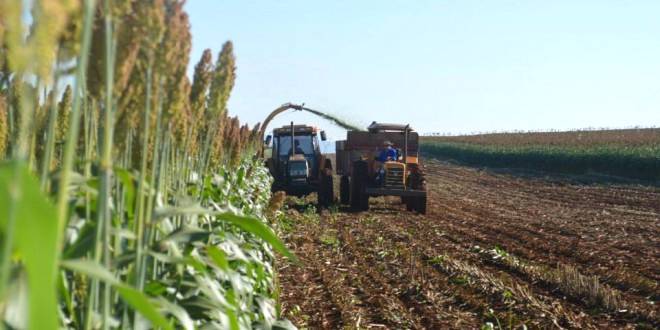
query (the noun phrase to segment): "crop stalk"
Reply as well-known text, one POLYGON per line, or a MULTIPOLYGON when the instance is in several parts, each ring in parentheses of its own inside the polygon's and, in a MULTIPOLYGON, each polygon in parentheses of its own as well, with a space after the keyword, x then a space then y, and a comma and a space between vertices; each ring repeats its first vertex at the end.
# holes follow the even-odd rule
MULTIPOLYGON (((111 15, 110 0, 104 0, 105 54, 106 59, 105 64, 106 77, 105 82, 105 97, 103 125, 103 142, 99 166, 100 174, 99 206, 97 226, 103 227, 103 238, 102 257, 104 266, 109 270, 111 269, 111 257, 110 253, 111 239, 111 221, 112 216, 109 202, 111 197, 112 181, 112 154, 114 121, 113 112, 114 55, 112 15, 111 15)), ((107 284, 103 284, 103 329, 110 329, 111 292, 111 287, 107 284)))
POLYGON ((142 146, 140 172, 138 184, 138 191, 136 201, 135 216, 137 220, 135 224, 136 240, 135 246, 136 252, 136 256, 135 261, 136 269, 135 286, 140 288, 139 274, 141 261, 143 252, 144 224, 145 210, 144 212, 145 200, 144 191, 147 178, 147 159, 150 130, 151 101, 152 81, 153 53, 149 57, 146 75, 146 87, 145 110, 143 119, 142 146))
POLYGON ((63 246, 63 233, 67 221, 68 205, 68 188, 71 177, 70 173, 73 167, 73 159, 78 136, 80 118, 79 114, 82 101, 82 96, 80 95, 81 85, 85 83, 85 72, 88 61, 93 21, 96 4, 96 0, 86 0, 84 3, 84 10, 82 39, 81 50, 76 71, 76 78, 74 84, 73 102, 70 119, 69 131, 67 135, 60 174, 57 204, 58 225, 57 228, 57 247, 55 251, 56 260, 58 260, 63 246))
MULTIPOLYGON (((160 149, 162 131, 161 122, 163 103, 162 90, 163 84, 161 80, 158 86, 156 98, 157 98, 157 107, 155 141, 153 146, 154 154, 152 158, 151 175, 149 184, 150 190, 154 190, 154 194, 147 194, 144 223, 145 229, 144 234, 147 238, 146 244, 142 241, 142 245, 149 246, 150 232, 154 230, 151 227, 151 221, 153 213, 154 202, 158 195, 156 188, 158 174, 157 174, 160 156, 159 148, 160 149)), ((144 287, 146 275, 146 256, 143 254, 138 264, 138 270, 137 274, 138 278, 138 289, 142 289, 144 287)))
POLYGON ((56 126, 58 112, 56 99, 59 91, 58 84, 59 86, 59 74, 55 74, 53 89, 53 98, 49 107, 49 113, 47 131, 46 144, 41 166, 40 182, 42 191, 46 192, 49 190, 48 181, 48 175, 51 169, 52 160, 55 141, 55 124, 56 126))

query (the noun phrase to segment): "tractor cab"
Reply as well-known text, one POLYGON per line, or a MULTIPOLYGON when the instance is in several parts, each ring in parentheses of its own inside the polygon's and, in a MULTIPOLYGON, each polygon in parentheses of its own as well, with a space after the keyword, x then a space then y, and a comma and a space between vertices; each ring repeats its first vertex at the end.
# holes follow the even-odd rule
POLYGON ((304 125, 292 125, 274 129, 272 137, 272 153, 268 166, 275 180, 274 190, 284 190, 291 194, 300 195, 304 195, 310 192, 315 191, 319 182, 319 169, 321 166, 321 153, 319 143, 319 135, 324 136, 316 127, 304 125))

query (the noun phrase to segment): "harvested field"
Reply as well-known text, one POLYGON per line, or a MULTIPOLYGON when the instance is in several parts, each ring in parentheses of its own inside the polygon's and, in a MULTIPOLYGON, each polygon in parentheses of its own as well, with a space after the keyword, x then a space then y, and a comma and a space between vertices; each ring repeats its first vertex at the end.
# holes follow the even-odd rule
POLYGON ((279 264, 282 316, 290 319, 300 328, 370 328, 411 329, 479 328, 490 323, 495 328, 520 328, 523 324, 530 328, 658 328, 660 249, 660 188, 621 184, 581 184, 568 178, 521 175, 514 173, 496 173, 429 159, 426 164, 429 193, 427 216, 411 214, 394 198, 372 198, 370 212, 352 213, 342 210, 315 215, 300 202, 290 201, 284 238, 301 260, 303 266, 295 266, 281 260, 279 264))

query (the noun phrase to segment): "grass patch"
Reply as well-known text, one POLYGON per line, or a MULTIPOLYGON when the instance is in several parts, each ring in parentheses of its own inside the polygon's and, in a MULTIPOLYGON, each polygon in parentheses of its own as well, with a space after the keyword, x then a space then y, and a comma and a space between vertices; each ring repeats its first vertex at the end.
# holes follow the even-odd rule
POLYGON ((330 247, 335 248, 339 247, 340 242, 337 236, 336 230, 327 230, 319 237, 319 241, 323 244, 330 247))

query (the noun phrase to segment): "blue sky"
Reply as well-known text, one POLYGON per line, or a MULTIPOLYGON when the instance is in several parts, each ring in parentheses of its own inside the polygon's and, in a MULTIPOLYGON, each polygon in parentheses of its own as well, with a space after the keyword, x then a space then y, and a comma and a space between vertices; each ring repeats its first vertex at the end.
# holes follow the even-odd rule
MULTIPOLYGON (((263 120, 270 111, 285 102, 305 102, 309 107, 328 111, 358 124, 366 125, 372 121, 409 123, 420 132, 466 133, 484 131, 558 129, 600 127, 660 126, 660 1, 532 1, 475 1, 465 0, 443 1, 235 1, 189 0, 186 7, 191 19, 193 39, 192 68, 205 48, 211 48, 216 56, 224 41, 233 40, 237 59, 237 80, 229 105, 229 112, 252 124, 263 120)), ((295 121, 325 127, 332 139, 340 139, 344 132, 315 117, 299 113, 280 116, 273 126, 295 121)))

